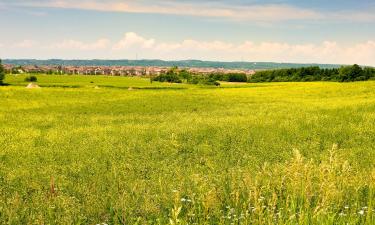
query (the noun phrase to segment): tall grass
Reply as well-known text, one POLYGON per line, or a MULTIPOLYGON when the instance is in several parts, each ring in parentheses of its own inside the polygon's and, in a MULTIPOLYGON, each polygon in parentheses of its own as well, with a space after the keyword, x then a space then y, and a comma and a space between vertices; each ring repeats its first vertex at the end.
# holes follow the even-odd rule
POLYGON ((67 79, 63 76, 37 76, 41 89, 30 90, 23 87, 22 78, 8 76, 6 82, 11 85, 0 88, 0 224, 217 224, 374 224, 375 106, 375 81, 348 84, 326 83, 227 84, 219 88, 186 85, 181 89, 141 79, 72 76, 67 79), (133 91, 126 90, 128 86, 134 87, 133 91), (136 89, 147 86, 151 89, 136 89), (75 84, 77 88, 66 88, 75 84))
POLYGON ((343 158, 337 155, 338 150, 334 147, 326 157, 320 162, 305 159, 297 149, 293 158, 285 163, 270 165, 265 164, 260 170, 255 173, 247 171, 228 171, 227 177, 218 180, 218 182, 204 185, 198 183, 189 190, 183 193, 177 192, 174 205, 170 212, 170 224, 177 224, 314 224, 373 224, 375 220, 374 208, 375 168, 365 174, 343 158))

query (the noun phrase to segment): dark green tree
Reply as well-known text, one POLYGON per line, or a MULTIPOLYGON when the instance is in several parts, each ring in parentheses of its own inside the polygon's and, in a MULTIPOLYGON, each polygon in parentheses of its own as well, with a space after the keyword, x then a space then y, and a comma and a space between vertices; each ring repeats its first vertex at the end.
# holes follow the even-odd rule
POLYGON ((179 76, 183 79, 187 81, 191 80, 192 76, 192 74, 188 71, 184 69, 179 72, 179 76))
POLYGON ((363 70, 361 67, 356 64, 355 65, 342 67, 340 69, 338 79, 339 77, 339 81, 344 82, 349 82, 354 81, 361 80, 363 75, 364 75, 363 70))

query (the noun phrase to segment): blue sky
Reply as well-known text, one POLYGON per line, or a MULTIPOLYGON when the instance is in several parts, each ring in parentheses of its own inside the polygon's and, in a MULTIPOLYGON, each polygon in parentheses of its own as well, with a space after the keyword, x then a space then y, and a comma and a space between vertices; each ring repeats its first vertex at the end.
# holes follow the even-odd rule
POLYGON ((107 59, 132 59, 136 58, 159 59, 194 59, 232 61, 261 61, 335 63, 354 63, 375 65, 375 0, 333 0, 329 1, 317 0, 205 0, 105 0, 0 0, 0 26, 2 30, 0 37, 0 58, 47 58, 90 59, 94 58, 107 59))

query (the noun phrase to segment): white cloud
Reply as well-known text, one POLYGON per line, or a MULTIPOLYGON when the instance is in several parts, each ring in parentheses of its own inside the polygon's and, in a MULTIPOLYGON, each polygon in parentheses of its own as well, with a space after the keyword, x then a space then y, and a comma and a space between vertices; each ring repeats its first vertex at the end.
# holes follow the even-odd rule
POLYGON ((48 47, 52 49, 71 50, 82 50, 86 51, 99 50, 103 50, 109 47, 110 43, 110 40, 103 38, 101 38, 94 42, 90 43, 85 43, 80 41, 72 40, 65 40, 60 43, 55 43, 48 47))
POLYGON ((371 65, 375 67, 375 41, 371 41, 349 45, 342 45, 334 41, 327 41, 320 43, 315 43, 293 44, 281 42, 262 42, 256 43, 248 40, 241 43, 235 43, 217 40, 207 41, 188 39, 177 42, 171 42, 157 41, 156 39, 142 36, 133 32, 129 32, 124 34, 123 38, 117 41, 111 41, 105 38, 99 39, 93 42, 87 43, 82 41, 70 40, 65 40, 59 43, 51 44, 46 47, 40 45, 32 45, 36 42, 26 40, 15 44, 5 49, 14 55, 6 56, 15 58, 20 57, 38 58, 38 54, 41 54, 40 58, 52 57, 57 58, 100 58, 115 59, 124 58, 133 59, 135 55, 139 55, 140 58, 174 60, 191 59, 229 61, 236 61, 240 60, 253 61, 291 62, 302 63, 353 64, 371 65), (34 54, 36 55, 24 56, 25 49, 29 49, 28 54, 34 54), (56 53, 55 49, 64 50, 56 53))
POLYGON ((13 46, 17 48, 30 48, 35 47, 38 43, 36 41, 25 39, 27 40, 24 40, 20 42, 14 44, 13 46))
POLYGON ((230 43, 219 41, 214 41, 208 42, 188 39, 178 43, 159 43, 154 46, 154 50, 163 52, 180 51, 198 50, 201 51, 211 51, 213 50, 218 51, 222 50, 224 51, 230 49, 234 47, 234 45, 230 43))
POLYGON ((249 61, 273 61, 277 62, 322 63, 352 64, 354 63, 371 65, 375 65, 375 42, 371 41, 355 44, 351 46, 345 46, 333 41, 326 41, 319 44, 305 43, 307 44, 293 44, 278 42, 264 42, 256 43, 249 41, 245 41, 239 44, 215 40, 211 41, 203 41, 188 39, 177 42, 159 42, 152 38, 143 37, 135 33, 127 33, 124 38, 112 48, 118 50, 112 55, 122 58, 129 55, 129 51, 122 51, 120 50, 131 49, 131 57, 136 53, 142 53, 145 58, 178 59, 197 59, 230 61, 243 59, 249 61))
POLYGON ((113 46, 113 47, 114 50, 118 50, 127 49, 131 47, 150 48, 152 48, 155 42, 155 40, 153 39, 147 39, 136 34, 137 33, 131 32, 129 32, 124 35, 124 37, 120 41, 113 46))

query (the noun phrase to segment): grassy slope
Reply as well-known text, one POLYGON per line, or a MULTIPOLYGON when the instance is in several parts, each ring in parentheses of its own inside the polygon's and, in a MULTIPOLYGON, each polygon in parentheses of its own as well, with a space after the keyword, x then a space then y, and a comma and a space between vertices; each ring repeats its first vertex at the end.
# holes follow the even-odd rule
MULTIPOLYGON (((49 87, 66 87, 81 88, 83 87, 88 88, 98 86, 103 86, 115 88, 126 88, 130 87, 147 88, 182 88, 187 85, 181 84, 157 83, 151 84, 149 79, 142 79, 134 77, 126 77, 104 76, 90 76, 78 75, 74 76, 68 75, 55 76, 45 75, 38 75, 38 82, 40 86, 49 87)), ((25 82, 24 79, 26 75, 9 75, 4 82, 6 83, 10 83, 14 86, 25 86, 30 82, 25 82)))
POLYGON ((14 77, 8 76, 6 82, 14 85, 0 88, 0 223, 83 223, 135 223, 138 219, 140 224, 158 221, 162 224, 171 222, 194 223, 229 223, 238 221, 256 223, 370 223, 374 221, 372 205, 374 201, 375 125, 375 82, 341 84, 337 83, 290 83, 231 85, 227 84, 222 86, 231 88, 208 88, 185 85, 152 84, 146 79, 132 78, 39 76, 40 86, 76 86, 77 88, 47 87, 37 90, 28 90, 18 85, 24 85, 22 76, 14 77), (131 87, 163 87, 171 89, 140 90, 130 91, 114 87, 131 87), (315 161, 303 160, 297 155, 291 162, 294 148, 304 156, 315 161), (330 158, 329 150, 335 144, 337 158, 330 158), (93 89, 96 85, 113 87, 109 88, 93 89), (263 167, 265 162, 269 163, 268 167, 263 167))

